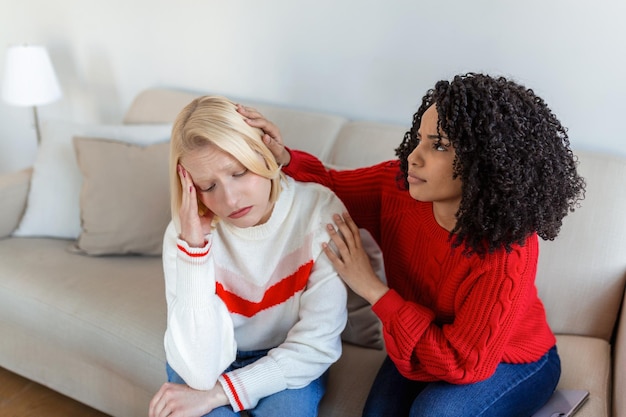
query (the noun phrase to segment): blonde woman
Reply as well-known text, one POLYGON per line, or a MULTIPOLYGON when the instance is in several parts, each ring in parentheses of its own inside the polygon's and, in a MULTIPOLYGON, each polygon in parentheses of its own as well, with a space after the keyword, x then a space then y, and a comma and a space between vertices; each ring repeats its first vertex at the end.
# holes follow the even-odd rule
POLYGON ((332 213, 345 211, 345 207, 330 190, 320 185, 299 183, 283 175, 273 156, 262 141, 263 131, 249 126, 238 112, 235 104, 224 98, 208 96, 196 99, 181 111, 173 126, 170 161, 173 218, 164 236, 163 255, 168 315, 165 343, 168 379, 150 402, 150 416, 236 416, 242 409, 257 417, 294 416, 316 416, 319 402, 325 391, 326 372, 341 354, 341 334, 346 322, 346 289, 327 257, 323 253, 322 244, 330 240, 323 226, 332 220, 332 213))

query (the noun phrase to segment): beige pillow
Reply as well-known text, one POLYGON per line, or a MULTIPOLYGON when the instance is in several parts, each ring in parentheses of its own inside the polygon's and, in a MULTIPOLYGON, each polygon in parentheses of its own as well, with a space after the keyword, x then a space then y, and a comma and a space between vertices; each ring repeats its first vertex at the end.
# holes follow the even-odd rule
POLYGON ((151 255, 160 255, 161 251, 164 231, 171 218, 170 213, 168 168, 169 142, 163 142, 147 146, 140 146, 118 141, 96 138, 74 137, 73 141, 78 165, 83 177, 83 182, 80 197, 81 231, 75 246, 77 251, 90 255, 134 254, 151 255))

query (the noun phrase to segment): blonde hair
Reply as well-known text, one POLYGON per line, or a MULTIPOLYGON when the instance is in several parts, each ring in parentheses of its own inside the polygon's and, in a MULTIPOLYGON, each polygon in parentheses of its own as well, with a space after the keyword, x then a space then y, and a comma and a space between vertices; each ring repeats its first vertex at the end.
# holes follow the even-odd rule
MULTIPOLYGON (((183 108, 176 118, 173 125, 170 147, 170 159, 169 163, 171 207, 172 217, 178 226, 180 208, 182 201, 182 188, 177 169, 180 159, 189 153, 210 145, 214 145, 231 155, 250 171, 258 175, 271 180, 271 188, 269 198, 270 203, 276 202, 281 191, 281 180, 283 176, 280 168, 271 152, 262 141, 263 134, 262 130, 250 126, 238 111, 235 104, 226 98, 217 96, 204 96, 196 99, 183 108), (262 155, 262 161, 257 157, 262 155)), ((199 212, 202 216, 208 209, 198 200, 199 212)))

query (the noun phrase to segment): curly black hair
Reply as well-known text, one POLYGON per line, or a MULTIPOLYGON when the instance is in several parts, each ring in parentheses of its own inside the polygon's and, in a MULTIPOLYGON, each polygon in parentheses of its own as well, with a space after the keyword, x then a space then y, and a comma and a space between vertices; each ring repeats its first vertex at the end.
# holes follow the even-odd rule
POLYGON ((417 134, 424 112, 434 103, 438 114, 438 128, 448 136, 456 154, 453 169, 454 177, 462 180, 462 199, 456 216, 457 222, 450 236, 455 247, 465 244, 465 253, 482 255, 503 248, 509 252, 513 243, 523 244, 534 231, 544 240, 553 240, 559 233, 563 218, 577 207, 585 192, 585 180, 577 174, 577 160, 571 151, 567 131, 541 98, 530 89, 508 79, 481 74, 470 73, 456 76, 452 81, 440 81, 426 93, 419 108, 413 117, 412 126, 395 152, 401 163, 401 179, 407 188, 408 156, 418 144, 417 134))

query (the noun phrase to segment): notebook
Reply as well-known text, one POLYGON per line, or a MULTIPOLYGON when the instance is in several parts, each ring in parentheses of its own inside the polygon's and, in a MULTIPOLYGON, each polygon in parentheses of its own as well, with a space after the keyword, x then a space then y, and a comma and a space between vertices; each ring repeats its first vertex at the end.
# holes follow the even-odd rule
POLYGON ((589 397, 589 392, 584 390, 574 390, 558 389, 553 394, 549 401, 531 417, 569 417, 575 414, 589 397))

